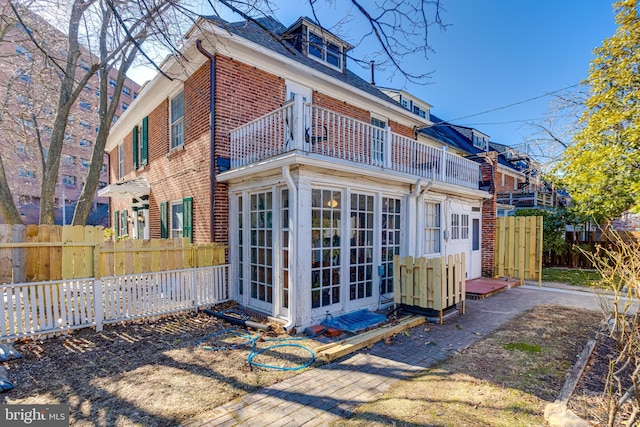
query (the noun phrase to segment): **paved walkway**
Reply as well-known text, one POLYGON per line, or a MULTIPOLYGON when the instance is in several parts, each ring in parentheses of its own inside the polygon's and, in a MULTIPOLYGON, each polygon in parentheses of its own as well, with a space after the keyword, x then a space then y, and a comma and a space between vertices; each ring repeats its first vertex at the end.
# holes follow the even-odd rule
POLYGON ((412 377, 435 362, 442 360, 472 344, 527 309, 540 304, 554 304, 598 310, 599 306, 596 298, 591 292, 525 285, 507 290, 482 300, 467 300, 466 314, 450 318, 442 325, 429 324, 416 327, 407 334, 398 334, 391 345, 380 342, 370 348, 345 359, 312 369, 274 385, 246 395, 215 409, 210 419, 188 422, 183 425, 189 427, 212 426, 314 426, 325 425, 350 415, 358 405, 375 400, 380 397, 398 380, 412 377))

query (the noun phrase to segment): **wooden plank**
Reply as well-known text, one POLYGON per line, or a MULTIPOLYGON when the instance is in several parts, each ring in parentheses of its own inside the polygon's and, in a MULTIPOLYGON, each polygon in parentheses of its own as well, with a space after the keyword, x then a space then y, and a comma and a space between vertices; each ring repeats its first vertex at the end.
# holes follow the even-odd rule
POLYGON ((100 269, 102 277, 112 277, 115 273, 115 262, 113 248, 114 250, 114 242, 111 240, 104 242, 101 246, 101 254, 100 269))
POLYGON ((144 250, 141 254, 142 260, 141 266, 142 270, 141 272, 146 273, 152 271, 151 267, 151 263, 152 253, 147 251, 151 249, 151 241, 147 239, 146 240, 142 240, 142 244, 141 249, 144 250))
POLYGON ((427 267, 427 261, 426 257, 420 257, 415 260, 414 267, 414 283, 415 287, 414 292, 414 304, 422 308, 427 308, 428 299, 427 294, 427 283, 426 279, 427 267))
POLYGON ((124 274, 128 275, 129 274, 133 274, 134 270, 134 252, 130 251, 133 249, 133 240, 127 239, 122 242, 124 246, 122 247, 125 249, 124 256, 124 274))
POLYGON ((515 266, 515 251, 509 248, 514 248, 516 243, 515 236, 516 227, 515 226, 515 217, 506 217, 506 240, 505 249, 506 253, 505 266, 505 275, 513 277, 515 266))
MULTIPOLYGON (((4 248, 0 250, 0 283, 13 283, 12 270, 12 248, 4 248)), ((0 242, 9 243, 13 242, 13 226, 5 224, 0 224, 0 242)))
POLYGON ((409 256, 404 258, 403 259, 403 267, 401 270, 401 274, 402 282, 404 286, 402 303, 409 305, 413 305, 414 297, 414 288, 413 265, 414 267, 413 257, 409 256))
POLYGON ((521 279, 521 284, 524 284, 525 275, 526 245, 526 217, 518 217, 519 240, 518 241, 518 261, 519 275, 517 276, 521 279))
POLYGON ((136 250, 133 254, 133 273, 138 274, 143 272, 143 256, 139 249, 141 249, 143 245, 143 241, 138 239, 134 239, 136 240, 132 240, 132 247, 136 250))
POLYGON ((124 252, 120 251, 120 249, 124 248, 124 242, 125 241, 121 240, 114 243, 114 275, 125 275, 125 261, 124 252))
MULTIPOLYGON (((62 246, 62 279, 69 279, 73 278, 74 247, 66 247, 62 246)), ((62 226, 62 243, 73 242, 73 226, 62 226)))
POLYGON ((150 241, 150 247, 154 250, 151 254, 150 265, 150 272, 156 272, 160 271, 161 260, 160 243, 161 241, 158 239, 154 239, 150 241))
POLYGON ((537 251, 538 259, 537 263, 538 265, 538 284, 541 288, 542 275, 543 241, 543 222, 544 220, 542 216, 539 216, 537 221, 538 239, 537 251))
MULTIPOLYGON (((36 245, 32 247, 26 248, 26 256, 25 275, 27 281, 35 281, 37 276, 39 257, 39 249, 36 245)), ((25 233, 25 243, 36 243, 38 240, 38 226, 34 224, 30 224, 26 226, 25 233)))
POLYGON ((444 263, 444 257, 439 258, 435 258, 430 260, 433 267, 433 282, 431 286, 433 290, 433 303, 431 308, 435 310, 442 310, 443 286, 443 282, 446 278, 446 273, 444 263))
POLYGON ((402 290, 401 279, 401 260, 399 255, 394 255, 393 262, 394 294, 394 303, 396 307, 401 303, 401 294, 402 290))
MULTIPOLYGON (((49 278, 48 280, 62 280, 62 246, 58 246, 56 247, 51 247, 49 251, 49 260, 47 263, 47 270, 49 278)), ((48 242, 62 243, 62 226, 44 226, 48 228, 48 242)))
POLYGON ((387 325, 360 335, 346 339, 336 344, 329 347, 323 346, 317 348, 316 351, 317 356, 328 362, 329 362, 366 347, 405 330, 420 325, 427 320, 421 316, 411 316, 394 325, 387 325))
MULTIPOLYGON (((26 263, 26 249, 22 248, 14 247, 12 257, 13 279, 15 283, 24 283, 26 277, 25 273, 26 263)), ((25 241, 25 233, 26 229, 25 225, 19 224, 13 225, 13 243, 21 243, 25 241)))

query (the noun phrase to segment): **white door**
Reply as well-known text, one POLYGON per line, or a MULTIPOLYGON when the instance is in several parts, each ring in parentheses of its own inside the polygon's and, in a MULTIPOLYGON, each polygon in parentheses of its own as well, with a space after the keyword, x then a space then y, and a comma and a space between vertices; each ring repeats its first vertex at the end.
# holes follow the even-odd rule
POLYGON ((348 242, 349 248, 348 283, 347 298, 349 310, 367 306, 374 306, 379 295, 379 282, 378 267, 374 264, 379 246, 374 245, 374 240, 377 236, 375 232, 375 223, 374 194, 350 193, 349 214, 349 238, 348 242))
POLYGON ((469 279, 481 277, 482 270, 481 267, 482 261, 481 252, 481 214, 471 215, 471 254, 468 266, 469 271, 467 277, 469 279))
MULTIPOLYGON (((293 82, 288 81, 286 84, 287 100, 295 99, 301 97, 304 104, 305 102, 304 113, 304 123, 305 135, 308 136, 311 131, 311 114, 310 109, 307 104, 312 104, 312 90, 309 88, 298 84, 293 82)), ((305 144, 305 149, 309 151, 309 140, 305 144)))

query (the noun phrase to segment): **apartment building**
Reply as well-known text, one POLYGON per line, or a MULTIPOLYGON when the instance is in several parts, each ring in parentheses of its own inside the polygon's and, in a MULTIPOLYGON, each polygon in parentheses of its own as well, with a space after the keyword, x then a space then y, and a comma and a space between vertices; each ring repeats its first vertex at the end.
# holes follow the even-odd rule
MULTIPOLYGON (((0 99, 5 107, 0 123, 0 147, 7 180, 12 191, 17 208, 26 224, 35 224, 39 223, 40 189, 43 166, 43 159, 46 155, 59 93, 60 75, 52 61, 45 59, 29 37, 29 32, 37 32, 39 37, 45 34, 44 40, 53 55, 58 51, 61 59, 67 56, 62 42, 59 49, 51 48, 62 34, 48 22, 31 13, 25 19, 33 27, 27 27, 18 23, 9 27, 0 46, 0 99)), ((97 112, 100 93, 98 78, 96 74, 83 89, 69 116, 56 191, 55 224, 69 224, 72 220, 75 204, 81 192, 92 156, 99 120, 97 112)), ((138 95, 141 86, 128 78, 120 94, 114 94, 116 71, 112 70, 110 74, 109 97, 118 96, 119 102, 114 121, 123 113, 138 95)), ((87 223, 108 225, 108 198, 96 197, 87 223)), ((84 49, 78 64, 78 74, 89 71, 92 56, 84 49)), ((104 187, 108 184, 109 157, 105 154, 99 186, 104 187)))

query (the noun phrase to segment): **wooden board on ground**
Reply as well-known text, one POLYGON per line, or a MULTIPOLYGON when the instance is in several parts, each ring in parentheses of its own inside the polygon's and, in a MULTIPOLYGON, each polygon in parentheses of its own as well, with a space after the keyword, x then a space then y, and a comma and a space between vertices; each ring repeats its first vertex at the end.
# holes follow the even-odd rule
POLYGON ((346 339, 336 343, 329 344, 316 348, 316 354, 325 361, 329 362, 375 343, 405 330, 420 325, 427 320, 422 316, 410 316, 394 325, 387 325, 346 339))

